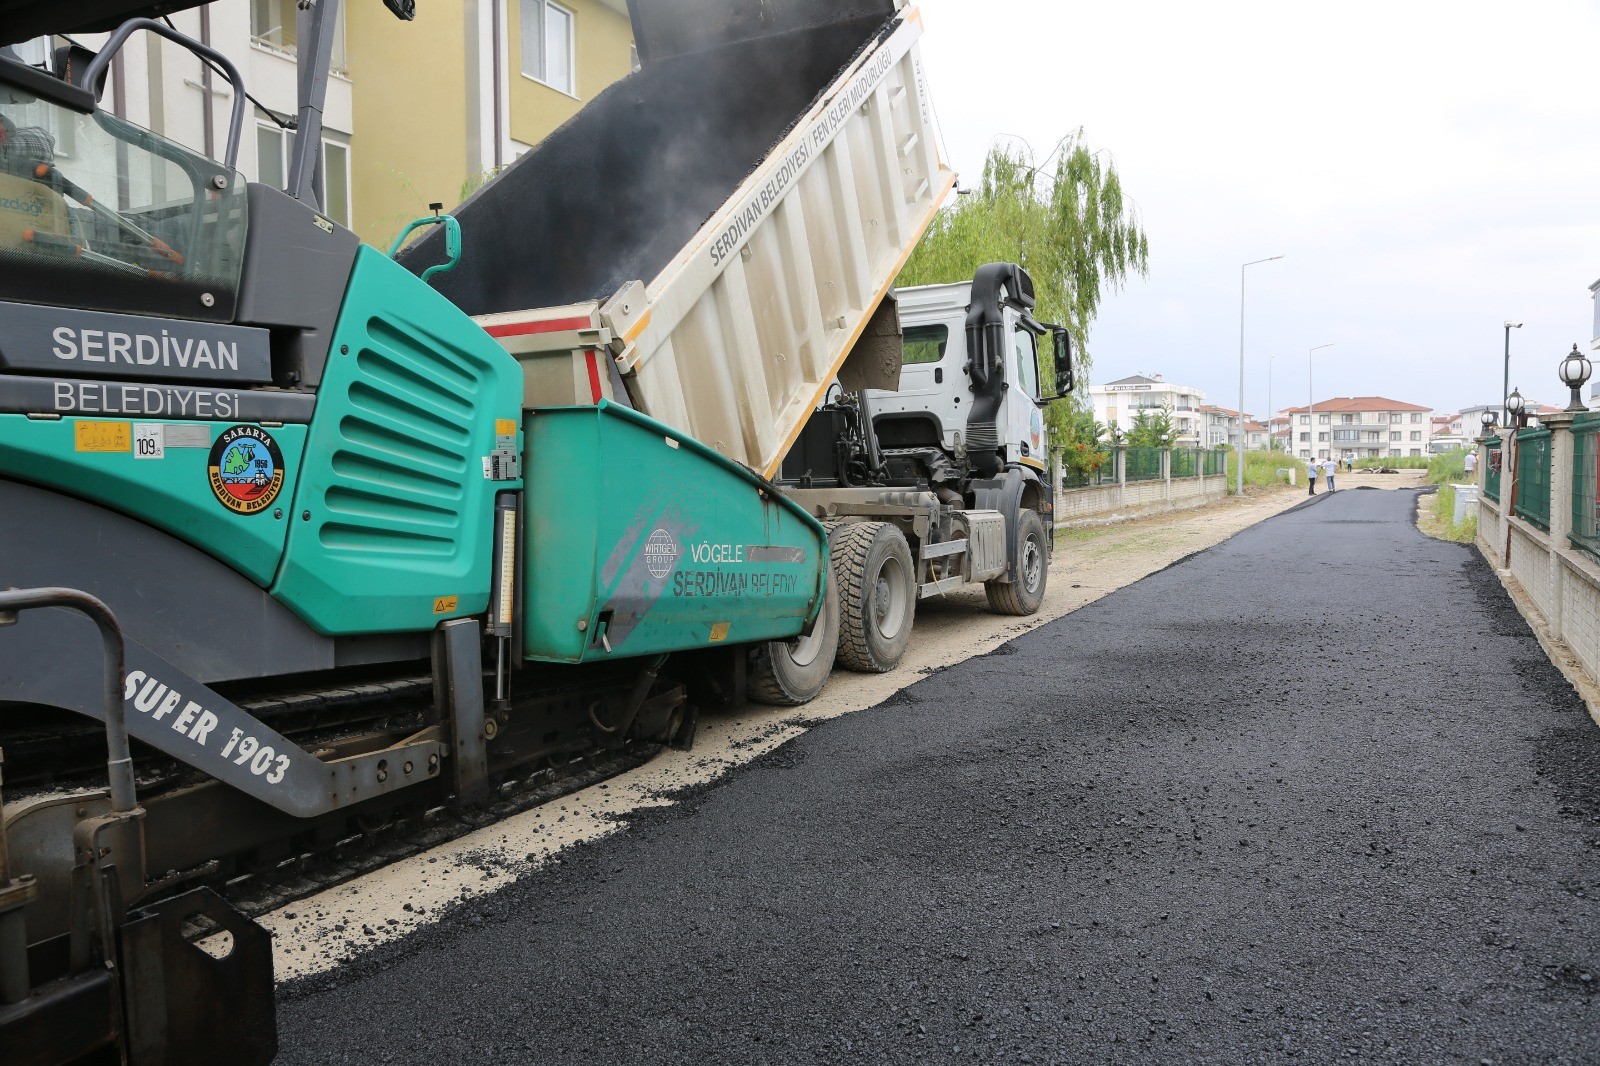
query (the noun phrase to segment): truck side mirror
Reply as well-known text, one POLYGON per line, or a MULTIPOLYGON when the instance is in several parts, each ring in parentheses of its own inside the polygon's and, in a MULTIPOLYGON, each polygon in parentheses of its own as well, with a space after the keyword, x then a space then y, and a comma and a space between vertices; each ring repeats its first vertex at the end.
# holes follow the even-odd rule
POLYGON ((1063 396, 1073 391, 1074 383, 1070 338, 1066 328, 1057 327, 1053 332, 1055 372, 1055 391, 1058 396, 1063 396))

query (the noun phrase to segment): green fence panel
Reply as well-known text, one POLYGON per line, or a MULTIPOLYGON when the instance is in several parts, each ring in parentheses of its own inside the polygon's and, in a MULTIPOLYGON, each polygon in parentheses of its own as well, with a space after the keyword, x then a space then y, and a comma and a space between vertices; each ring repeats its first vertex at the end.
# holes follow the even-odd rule
POLYGON ((1062 474, 1061 483, 1063 488, 1083 488, 1116 483, 1116 448, 1108 445, 1102 445, 1098 448, 1106 457, 1104 462, 1098 467, 1090 471, 1076 473, 1069 472, 1062 474))
POLYGON ((1503 450, 1500 442, 1497 440, 1487 445, 1487 454, 1485 463, 1484 482, 1484 495, 1498 503, 1500 499, 1501 471, 1503 455, 1503 450))
POLYGON ((1572 426, 1574 458, 1571 492, 1571 527, 1569 538, 1572 545, 1600 558, 1600 517, 1597 513, 1597 499, 1600 495, 1600 451, 1600 418, 1591 415, 1578 418, 1572 426))
POLYGON ((1516 435, 1516 486, 1514 510, 1518 516, 1544 530, 1549 530, 1551 454, 1551 432, 1544 429, 1520 430, 1516 435))
POLYGON ((1126 452, 1126 479, 1131 482, 1136 481, 1158 480, 1162 478, 1162 467, 1161 456, 1164 449, 1151 447, 1127 447, 1126 452))
POLYGON ((1206 476, 1219 476, 1226 473, 1228 451, 1213 449, 1203 453, 1203 471, 1206 476))
POLYGON ((1199 449, 1172 449, 1171 454, 1169 473, 1171 478, 1185 478, 1199 476, 1199 449))

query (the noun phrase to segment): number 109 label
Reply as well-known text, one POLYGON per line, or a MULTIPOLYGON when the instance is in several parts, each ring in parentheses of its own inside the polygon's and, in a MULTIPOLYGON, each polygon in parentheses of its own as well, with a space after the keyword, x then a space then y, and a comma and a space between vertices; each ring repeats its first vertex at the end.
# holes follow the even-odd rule
POLYGON ((163 459, 165 451, 165 425, 158 423, 147 423, 134 425, 133 446, 133 454, 136 459, 163 459))

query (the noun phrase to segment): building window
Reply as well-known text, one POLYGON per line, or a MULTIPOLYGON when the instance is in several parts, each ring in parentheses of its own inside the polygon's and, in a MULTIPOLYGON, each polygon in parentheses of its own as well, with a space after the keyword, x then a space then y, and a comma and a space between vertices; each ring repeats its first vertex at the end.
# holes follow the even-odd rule
POLYGON ((1353 424, 1355 421, 1355 416, 1352 414, 1343 414, 1341 417, 1341 424, 1353 424))
POLYGON ((1420 441, 1422 439, 1422 435, 1420 431, 1411 431, 1409 439, 1414 442, 1420 441))
POLYGON ((547 0, 521 0, 521 68, 524 75, 570 95, 576 95, 574 84, 574 17, 571 11, 547 0))
POLYGON ((1309 425, 1310 419, 1309 415, 1299 415, 1299 421, 1301 425, 1309 425))
POLYGON ((1412 413, 1410 417, 1410 423, 1415 424, 1422 422, 1422 417, 1421 413, 1412 413))
POLYGON ((1422 453, 1421 449, 1413 448, 1409 450, 1410 456, 1416 457, 1420 457, 1422 453))
POLYGON ((1318 442, 1326 442, 1328 439, 1328 432, 1319 432, 1318 437, 1318 442))
POLYGON ((1319 424, 1327 425, 1331 423, 1331 416, 1327 414, 1318 415, 1319 424))
MULTIPOLYGON (((322 143, 322 166, 326 217, 349 229, 351 222, 350 169, 349 146, 343 143, 324 139, 322 143)), ((287 184, 295 135, 274 124, 257 123, 257 180, 262 184, 282 190, 287 184)))
POLYGON ((1309 443, 1309 432, 1301 432, 1299 435, 1299 441, 1302 443, 1309 443))
MULTIPOLYGON (((298 41, 297 0, 250 0, 251 34, 255 41, 291 55, 296 54, 298 41)), ((343 71, 346 67, 344 5, 340 5, 336 17, 330 65, 335 70, 343 71)))
POLYGON ((1398 431, 1390 431, 1389 437, 1391 441, 1398 441, 1402 439, 1402 434, 1398 431))

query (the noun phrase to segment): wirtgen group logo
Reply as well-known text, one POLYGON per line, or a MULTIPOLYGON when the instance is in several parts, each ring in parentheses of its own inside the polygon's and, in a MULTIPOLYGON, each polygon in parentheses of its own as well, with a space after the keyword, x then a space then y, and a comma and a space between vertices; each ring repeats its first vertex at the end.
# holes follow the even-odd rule
POLYGON ((650 574, 657 579, 665 578, 674 568, 681 553, 677 541, 671 533, 661 528, 656 528, 647 540, 643 550, 647 568, 650 574))
POLYGON ((235 425, 224 431, 212 445, 208 464, 210 485, 218 501, 231 512, 243 515, 257 514, 269 507, 280 493, 285 477, 281 451, 271 435, 257 426, 235 425))

